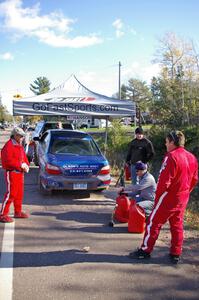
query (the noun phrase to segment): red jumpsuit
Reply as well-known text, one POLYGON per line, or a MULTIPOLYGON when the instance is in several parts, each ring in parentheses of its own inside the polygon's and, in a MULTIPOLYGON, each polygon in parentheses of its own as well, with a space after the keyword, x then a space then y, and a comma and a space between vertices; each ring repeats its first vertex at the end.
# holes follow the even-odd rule
POLYGON ((184 214, 189 198, 190 193, 198 181, 198 162, 194 155, 189 152, 182 147, 179 147, 167 153, 162 164, 158 181, 154 206, 153 210, 148 220, 142 245, 141 247, 145 252, 150 253, 153 249, 155 243, 158 237, 162 225, 169 221, 171 234, 171 241, 170 254, 175 255, 180 255, 182 251, 183 237, 183 220, 184 214))
POLYGON ((6 184, 7 190, 4 197, 0 214, 3 215, 8 215, 10 206, 13 201, 14 204, 14 213, 21 213, 24 188, 24 173, 21 167, 22 163, 29 165, 29 163, 24 150, 23 146, 17 143, 14 139, 10 139, 4 146, 1 151, 2 168, 6 170, 5 175, 6 184))

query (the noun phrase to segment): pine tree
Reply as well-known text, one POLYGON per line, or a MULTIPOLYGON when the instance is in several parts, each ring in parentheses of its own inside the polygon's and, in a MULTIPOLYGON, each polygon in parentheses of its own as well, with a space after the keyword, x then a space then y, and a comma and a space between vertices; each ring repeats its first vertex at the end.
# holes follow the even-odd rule
POLYGON ((50 84, 51 84, 49 80, 45 77, 38 77, 34 82, 33 84, 30 84, 30 90, 36 95, 38 95, 46 93, 50 90, 50 84))

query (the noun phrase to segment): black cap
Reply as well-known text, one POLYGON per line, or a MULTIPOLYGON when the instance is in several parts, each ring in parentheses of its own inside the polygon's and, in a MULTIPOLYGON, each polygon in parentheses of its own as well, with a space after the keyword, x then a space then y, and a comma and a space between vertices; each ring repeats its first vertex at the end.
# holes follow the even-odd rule
POLYGON ((140 127, 139 127, 135 129, 135 134, 143 134, 144 132, 142 128, 140 127))

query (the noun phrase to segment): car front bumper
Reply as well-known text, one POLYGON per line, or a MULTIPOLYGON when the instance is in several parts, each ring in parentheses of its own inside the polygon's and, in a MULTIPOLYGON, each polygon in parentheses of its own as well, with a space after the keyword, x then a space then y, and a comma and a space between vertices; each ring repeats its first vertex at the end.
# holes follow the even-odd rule
POLYGON ((73 177, 67 178, 63 176, 56 175, 40 175, 40 181, 43 187, 47 190, 99 190, 108 188, 111 181, 111 176, 109 175, 103 176, 96 176, 88 178, 77 178, 73 177))

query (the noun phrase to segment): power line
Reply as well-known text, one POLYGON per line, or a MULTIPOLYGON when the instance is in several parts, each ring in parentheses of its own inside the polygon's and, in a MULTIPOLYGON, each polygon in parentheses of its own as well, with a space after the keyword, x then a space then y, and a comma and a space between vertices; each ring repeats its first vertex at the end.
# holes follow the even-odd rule
POLYGON ((118 95, 119 101, 121 98, 121 65, 122 67, 120 60, 119 62, 119 90, 118 95))

